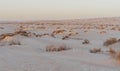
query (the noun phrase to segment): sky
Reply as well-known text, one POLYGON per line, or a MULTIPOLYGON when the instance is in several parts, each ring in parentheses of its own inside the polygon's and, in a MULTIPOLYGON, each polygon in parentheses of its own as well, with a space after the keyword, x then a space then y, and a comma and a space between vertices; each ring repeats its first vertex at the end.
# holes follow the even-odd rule
POLYGON ((74 19, 94 17, 119 17, 120 15, 120 0, 0 0, 0 19, 46 19, 44 20, 49 19, 74 19))

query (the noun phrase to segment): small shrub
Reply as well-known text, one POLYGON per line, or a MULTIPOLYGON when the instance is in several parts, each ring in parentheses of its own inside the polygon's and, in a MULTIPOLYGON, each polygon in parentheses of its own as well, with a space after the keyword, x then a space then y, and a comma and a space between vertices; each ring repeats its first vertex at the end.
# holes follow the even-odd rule
POLYGON ((70 37, 68 36, 63 36, 62 40, 64 40, 70 37))
POLYGON ((61 34, 67 31, 65 30, 56 30, 52 32, 52 34, 57 35, 57 34, 61 34))
POLYGON ((120 39, 118 39, 118 42, 120 42, 120 39))
POLYGON ((16 40, 11 40, 9 43, 9 45, 21 45, 20 41, 16 40))
POLYGON ((16 34, 12 33, 8 33, 0 35, 0 41, 9 36, 14 36, 16 34))
POLYGON ((120 62, 120 51, 115 51, 114 49, 110 48, 109 51, 111 56, 115 59, 120 62))
POLYGON ((101 52, 101 48, 94 48, 90 50, 90 53, 96 53, 101 52))
POLYGON ((4 39, 5 37, 6 36, 0 35, 0 41, 4 39))
POLYGON ((30 33, 26 32, 27 31, 23 31, 19 30, 21 31, 16 31, 15 34, 18 35, 18 34, 23 36, 27 36, 28 37, 30 33))
POLYGON ((115 38, 109 38, 111 39, 107 39, 104 43, 104 46, 108 46, 113 44, 117 42, 118 40, 115 38))
POLYGON ((89 40, 85 39, 83 43, 82 41, 82 44, 89 44, 90 43, 89 40))
POLYGON ((116 54, 116 51, 114 49, 110 48, 109 48, 108 52, 111 54, 116 54))
POLYGON ((116 59, 120 61, 120 51, 116 53, 116 59))
POLYGON ((61 51, 68 50, 71 49, 65 46, 67 45, 56 45, 58 46, 54 45, 50 45, 46 47, 46 51, 49 52, 56 52, 61 51))

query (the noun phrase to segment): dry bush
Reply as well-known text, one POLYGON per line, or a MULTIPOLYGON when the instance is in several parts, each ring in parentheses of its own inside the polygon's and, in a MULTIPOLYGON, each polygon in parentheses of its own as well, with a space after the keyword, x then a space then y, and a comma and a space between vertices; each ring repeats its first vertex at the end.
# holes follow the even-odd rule
POLYGON ((82 41, 82 44, 89 44, 91 42, 89 40, 85 39, 83 43, 82 41))
POLYGON ((56 38, 54 34, 49 35, 54 38, 56 38))
POLYGON ((109 53, 113 55, 114 54, 116 54, 116 51, 112 48, 110 47, 108 51, 109 53))
POLYGON ((0 35, 0 41, 7 37, 16 35, 13 33, 7 33, 5 34, 0 35))
POLYGON ((37 27, 37 29, 46 29, 46 27, 37 27))
POLYGON ((0 35, 0 41, 4 39, 5 37, 6 36, 0 35))
POLYGON ((116 52, 112 54, 110 52, 111 57, 112 57, 118 61, 120 62, 120 51, 116 51, 116 52))
POLYGON ((107 39, 104 43, 104 46, 108 46, 113 44, 117 42, 118 40, 115 38, 109 38, 111 39, 107 39))
POLYGON ((108 52, 110 53, 110 57, 111 56, 115 59, 120 62, 120 51, 118 49, 117 51, 111 48, 110 47, 108 52))
POLYGON ((10 36, 6 36, 4 39, 3 38, 1 42, 0 40, 0 46, 11 45, 21 45, 21 44, 19 40, 15 38, 10 36))
POLYGON ((90 50, 90 53, 97 53, 101 52, 101 48, 94 48, 90 50))
POLYGON ((105 34, 107 32, 105 31, 101 31, 100 34, 105 34))
POLYGON ((65 32, 67 30, 56 30, 51 33, 55 35, 57 34, 61 34, 65 32))
POLYGON ((118 42, 120 42, 120 39, 118 39, 118 42))
POLYGON ((49 52, 55 52, 67 50, 71 49, 65 46, 67 45, 50 45, 46 47, 46 51, 49 52))
POLYGON ((11 40, 9 43, 9 45, 21 45, 20 41, 16 40, 11 40))
POLYGON ((65 40, 70 37, 67 35, 65 36, 63 36, 62 40, 65 40))
POLYGON ((116 59, 120 61, 120 51, 117 52, 115 58, 116 56, 116 59))
POLYGON ((18 34, 24 36, 29 36, 30 33, 26 32, 27 31, 23 31, 19 30, 21 31, 16 31, 15 34, 18 35, 18 34))

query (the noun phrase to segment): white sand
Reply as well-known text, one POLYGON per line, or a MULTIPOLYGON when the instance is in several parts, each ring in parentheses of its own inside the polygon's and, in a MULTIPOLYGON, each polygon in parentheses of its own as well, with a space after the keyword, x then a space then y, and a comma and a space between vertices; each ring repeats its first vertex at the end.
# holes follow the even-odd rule
MULTIPOLYGON (((95 29, 95 27, 100 27, 100 25, 88 25, 90 24, 86 25, 89 27, 93 27, 92 29, 85 29, 83 24, 80 24, 78 21, 76 26, 74 23, 70 25, 65 24, 63 25, 56 25, 46 24, 42 25, 30 24, 25 24, 23 25, 25 30, 26 30, 33 33, 40 34, 48 33, 50 34, 59 27, 61 27, 58 29, 65 30, 67 31, 60 34, 54 35, 57 37, 56 38, 46 35, 47 36, 38 37, 30 36, 32 37, 27 37, 18 35, 13 37, 7 38, 1 41, 0 40, 0 44, 5 44, 2 46, 0 46, 0 71, 120 71, 120 65, 116 62, 114 58, 113 58, 107 53, 90 53, 89 50, 93 48, 101 48, 103 52, 104 51, 108 50, 108 48, 104 46, 103 47, 103 42, 107 39, 111 37, 120 38, 120 31, 116 30, 109 30, 114 27, 119 28, 120 28, 120 24, 119 26, 115 26, 116 24, 113 23, 114 26, 109 26, 105 27, 105 29, 95 29), (66 51, 56 52, 46 52, 46 46, 51 45, 60 45, 64 44, 68 47, 73 48, 71 49, 66 51), (20 41, 21 45, 13 45, 11 46, 7 44, 10 42, 11 42, 11 40, 15 40, 20 41), (70 32, 68 31, 71 31, 74 35, 65 40, 62 40, 62 37, 69 34, 70 32), (90 44, 82 44, 83 40, 84 39, 88 39, 90 42, 90 44), (39 29, 36 27, 45 27, 45 29, 39 29), (106 33, 104 33, 100 34, 101 31, 106 31, 106 33), (74 34, 74 33, 78 32, 80 34, 74 34), (86 31, 87 30, 87 32, 83 32, 86 31)), ((0 24, 0 27, 4 27, 4 29, 0 29, 0 34, 7 33, 12 33, 19 28, 17 24, 0 24)), ((115 44, 110 47, 114 47, 119 48, 119 43, 115 44)))

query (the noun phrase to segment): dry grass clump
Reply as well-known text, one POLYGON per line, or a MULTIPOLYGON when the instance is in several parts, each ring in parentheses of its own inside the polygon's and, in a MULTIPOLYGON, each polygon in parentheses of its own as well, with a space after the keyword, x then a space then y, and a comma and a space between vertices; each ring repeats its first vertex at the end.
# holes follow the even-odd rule
POLYGON ((7 33, 5 34, 1 34, 0 37, 0 41, 7 37, 11 36, 11 37, 15 35, 14 33, 7 33))
POLYGON ((119 50, 116 54, 115 58, 120 61, 120 52, 119 50))
POLYGON ((113 44, 117 42, 118 40, 115 38, 109 38, 111 39, 107 39, 104 43, 104 46, 108 46, 113 44))
POLYGON ((51 33, 55 35, 64 33, 66 30, 56 30, 51 33))
POLYGON ((112 53, 110 51, 110 55, 115 59, 120 62, 120 51, 117 51, 113 50, 112 53))
POLYGON ((65 45, 50 45, 46 47, 46 51, 49 52, 57 52, 67 50, 71 49, 69 48, 65 45))
POLYGON ((21 31, 16 31, 15 34, 18 35, 18 34, 24 36, 29 36, 30 33, 26 32, 27 31, 23 31, 19 30, 21 31))
POLYGON ((108 51, 111 55, 116 54, 116 51, 112 48, 110 47, 108 51))
POLYGON ((100 34, 105 34, 107 32, 105 31, 101 31, 100 34))
POLYGON ((90 41, 86 39, 81 43, 84 44, 89 44, 90 42, 90 41))
POLYGON ((120 39, 118 39, 118 42, 120 42, 120 39))
POLYGON ((9 43, 9 45, 21 45, 20 41, 16 40, 11 40, 9 43))
POLYGON ((45 34, 32 34, 35 35, 37 37, 49 36, 51 34, 47 33, 43 33, 45 34))
POLYGON ((120 62, 120 51, 118 49, 117 51, 112 48, 108 48, 110 49, 108 51, 111 56, 115 59, 120 62))
POLYGON ((46 29, 46 27, 37 27, 37 29, 46 29))
POLYGON ((65 40, 69 38, 69 35, 65 35, 67 36, 63 36, 62 40, 65 40))
POLYGON ((16 38, 11 36, 6 36, 5 38, 0 41, 0 46, 11 45, 21 45, 20 41, 16 38))
POLYGON ((90 50, 90 53, 97 53, 101 52, 101 48, 94 48, 90 50))
POLYGON ((65 40, 69 38, 69 37, 80 33, 75 32, 77 33, 70 33, 67 35, 62 37, 62 40, 65 40))

